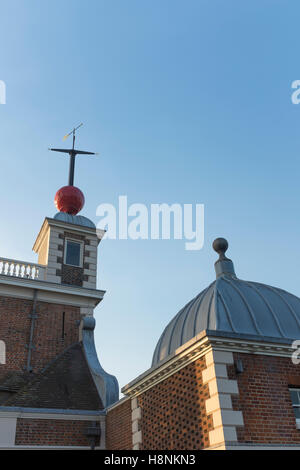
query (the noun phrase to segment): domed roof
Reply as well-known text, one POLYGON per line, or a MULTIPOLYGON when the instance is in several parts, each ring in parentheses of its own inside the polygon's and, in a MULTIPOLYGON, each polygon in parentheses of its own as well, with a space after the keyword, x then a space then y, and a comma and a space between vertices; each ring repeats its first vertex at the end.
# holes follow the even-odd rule
POLYGON ((54 219, 64 222, 72 224, 84 226, 85 227, 96 228, 95 224, 89 219, 83 216, 79 215, 72 215, 65 212, 57 212, 59 213, 55 214, 54 219))
POLYGON ((154 366, 171 354, 178 348, 204 330, 210 330, 210 332, 224 332, 227 336, 231 334, 235 337, 239 335, 254 336, 262 341, 269 339, 300 339, 300 298, 281 289, 258 283, 241 280, 236 277, 232 261, 226 258, 224 254, 228 246, 225 239, 217 239, 214 243, 214 249, 220 254, 220 258, 215 264, 217 279, 181 309, 164 330, 156 346, 153 357, 152 366, 154 366))

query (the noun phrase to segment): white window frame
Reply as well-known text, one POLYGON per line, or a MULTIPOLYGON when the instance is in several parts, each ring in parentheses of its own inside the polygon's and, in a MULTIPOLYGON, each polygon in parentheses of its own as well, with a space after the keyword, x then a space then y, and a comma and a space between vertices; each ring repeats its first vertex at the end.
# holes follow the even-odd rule
MULTIPOLYGON (((299 408, 300 410, 300 388, 296 387, 294 388, 290 387, 292 388, 289 388, 290 393, 291 391, 298 392, 299 402, 298 404, 294 404, 292 401, 293 409, 294 411, 294 408, 299 408)), ((300 429, 300 418, 296 418, 296 425, 297 429, 300 429)))
POLYGON ((70 266, 81 268, 83 267, 83 245, 84 245, 83 241, 71 238, 67 237, 69 238, 65 238, 64 257, 64 264, 70 266), (78 265, 74 265, 66 262, 67 252, 67 244, 69 241, 80 245, 80 264, 78 265))

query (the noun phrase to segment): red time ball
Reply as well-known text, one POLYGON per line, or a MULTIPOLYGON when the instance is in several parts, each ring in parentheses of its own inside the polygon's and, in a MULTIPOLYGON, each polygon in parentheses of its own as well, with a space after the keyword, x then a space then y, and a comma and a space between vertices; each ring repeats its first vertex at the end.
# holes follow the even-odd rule
POLYGON ((55 195, 54 202, 56 207, 58 211, 67 213, 72 215, 76 215, 83 208, 85 200, 84 196, 81 190, 74 186, 64 186, 57 191, 55 195))

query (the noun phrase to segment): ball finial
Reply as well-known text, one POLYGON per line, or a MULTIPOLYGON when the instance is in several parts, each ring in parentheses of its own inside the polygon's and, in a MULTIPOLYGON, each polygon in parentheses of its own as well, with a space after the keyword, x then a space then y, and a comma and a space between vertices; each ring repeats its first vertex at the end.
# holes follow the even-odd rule
POLYGON ((85 200, 84 196, 82 192, 79 188, 72 186, 64 186, 58 190, 55 196, 54 203, 58 211, 67 213, 72 215, 76 215, 83 208, 85 200))
POLYGON ((220 256, 221 257, 225 257, 225 252, 227 251, 228 247, 228 243, 226 239, 224 238, 218 238, 214 240, 213 244, 213 248, 220 256))

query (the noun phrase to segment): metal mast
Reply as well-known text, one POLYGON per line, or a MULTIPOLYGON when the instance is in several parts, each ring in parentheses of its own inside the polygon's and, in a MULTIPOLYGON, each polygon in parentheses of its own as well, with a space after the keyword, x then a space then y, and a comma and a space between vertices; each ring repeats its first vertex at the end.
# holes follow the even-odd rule
POLYGON ((82 122, 80 125, 75 128, 69 133, 64 136, 64 140, 66 140, 72 133, 73 137, 73 142, 72 149, 66 149, 50 148, 49 150, 57 152, 66 153, 68 153, 70 157, 69 170, 69 176, 68 185, 70 186, 74 186, 74 182, 75 162, 75 158, 77 154, 82 155, 97 155, 97 153, 85 151, 83 151, 75 149, 75 134, 78 129, 84 124, 82 122))

